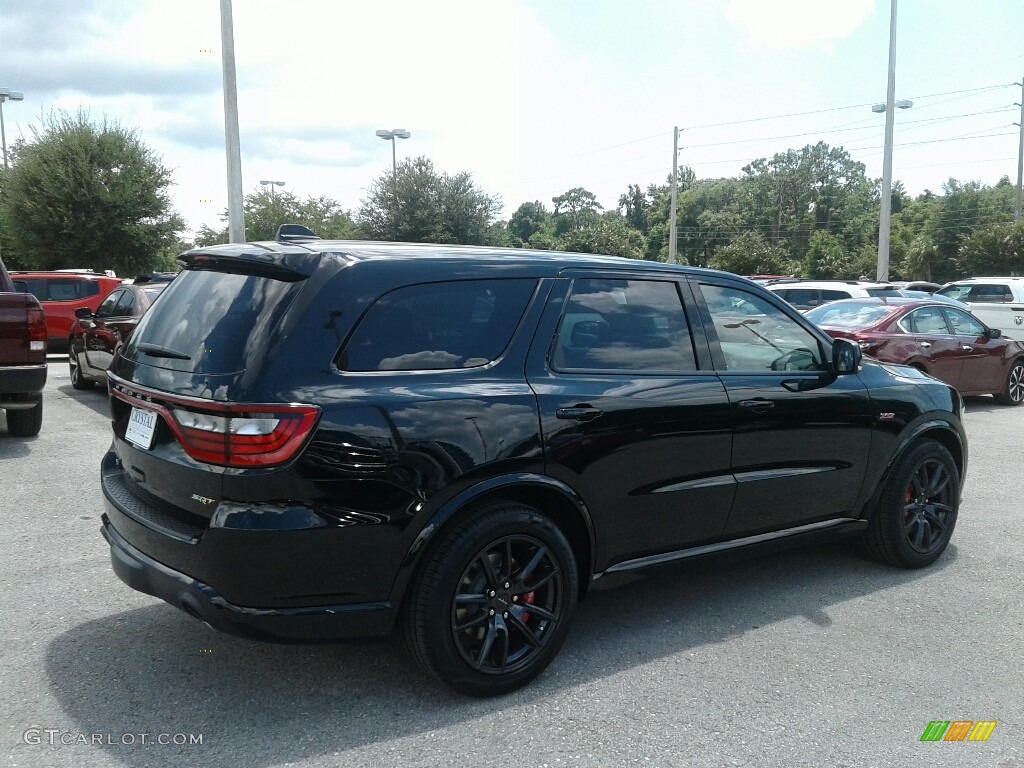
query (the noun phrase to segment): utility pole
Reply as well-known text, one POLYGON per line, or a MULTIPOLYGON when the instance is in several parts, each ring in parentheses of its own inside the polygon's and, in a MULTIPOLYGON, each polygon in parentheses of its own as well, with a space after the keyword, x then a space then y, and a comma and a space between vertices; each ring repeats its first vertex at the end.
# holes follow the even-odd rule
POLYGON ((891 0, 891 11, 888 62, 888 81, 886 107, 885 138, 883 162, 883 178, 882 182, 877 271, 876 277, 879 282, 887 282, 889 278, 889 258, 891 215, 891 189, 895 96, 895 63, 897 0, 891 0))
POLYGON ((673 136, 673 154, 672 163, 671 196, 670 226, 668 260, 671 264, 677 264, 677 225, 676 221, 677 213, 678 183, 678 147, 680 131, 679 127, 675 125, 673 136))
POLYGON ((222 68, 225 120, 225 133, 227 168, 229 241, 233 243, 245 243, 240 147, 237 98, 237 85, 234 50, 232 9, 231 0, 220 0, 222 51, 222 68))
POLYGON ((1021 116, 1019 124, 1020 130, 1017 181, 1015 215, 1015 222, 1020 222, 1022 215, 1022 187, 1024 187, 1024 76, 1021 82, 1017 84, 1021 86, 1022 92, 1021 101, 1019 105, 1021 108, 1021 116))

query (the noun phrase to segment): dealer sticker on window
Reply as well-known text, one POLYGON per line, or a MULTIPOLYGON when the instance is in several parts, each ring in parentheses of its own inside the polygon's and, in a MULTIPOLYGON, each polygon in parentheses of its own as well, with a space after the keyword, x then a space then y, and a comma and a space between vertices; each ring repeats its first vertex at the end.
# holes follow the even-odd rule
POLYGON ((158 413, 133 406, 124 438, 139 447, 148 450, 152 445, 158 413))

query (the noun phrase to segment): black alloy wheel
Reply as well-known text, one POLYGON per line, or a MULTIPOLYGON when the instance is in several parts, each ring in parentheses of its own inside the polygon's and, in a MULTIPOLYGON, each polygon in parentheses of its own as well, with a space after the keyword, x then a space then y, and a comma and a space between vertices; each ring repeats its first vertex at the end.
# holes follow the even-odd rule
POLYGON ((958 469, 948 450, 936 441, 926 439, 915 443, 897 462, 889 476, 865 534, 865 543, 870 554, 877 559, 888 564, 909 568, 923 567, 935 561, 948 545, 957 517, 960 495, 960 482, 958 469))
POLYGON ((515 535, 502 538, 489 544, 476 555, 462 575, 451 605, 451 630, 460 655, 472 668, 488 674, 513 673, 529 665, 531 656, 539 651, 561 618, 561 608, 565 598, 560 567, 546 546, 533 536, 515 535))
POLYGON ((471 512, 449 530, 427 554, 421 573, 412 582, 402 619, 402 635, 409 653, 423 668, 454 689, 473 696, 494 696, 517 689, 541 673, 556 655, 567 634, 580 586, 574 553, 561 530, 537 509, 505 501, 471 512))
POLYGON ((1024 402, 1024 360, 1019 359, 1013 363, 1008 373, 1005 387, 1002 393, 997 394, 996 398, 998 402, 1005 405, 1016 406, 1024 402))

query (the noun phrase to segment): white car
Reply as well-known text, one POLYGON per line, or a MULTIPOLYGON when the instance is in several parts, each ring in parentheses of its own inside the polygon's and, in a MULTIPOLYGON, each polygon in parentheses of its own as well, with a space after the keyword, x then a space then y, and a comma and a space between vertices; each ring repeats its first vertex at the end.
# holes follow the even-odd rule
POLYGON ((978 277, 948 283, 936 292, 935 296, 944 296, 955 299, 965 304, 971 312, 990 328, 999 328, 1004 336, 1019 341, 1024 341, 1024 277, 978 277))
POLYGON ((901 291, 893 284, 858 281, 822 280, 824 281, 794 280, 770 283, 764 287, 776 294, 801 311, 807 310, 834 300, 853 298, 882 297, 902 297, 901 291))

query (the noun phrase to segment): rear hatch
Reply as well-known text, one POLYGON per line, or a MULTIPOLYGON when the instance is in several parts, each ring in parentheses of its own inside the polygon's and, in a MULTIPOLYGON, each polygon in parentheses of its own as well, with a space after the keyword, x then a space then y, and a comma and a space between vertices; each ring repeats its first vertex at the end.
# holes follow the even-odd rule
POLYGON ((113 492, 143 501, 150 516, 165 514, 167 518, 146 522, 182 539, 194 538, 204 529, 222 494, 222 481, 225 471, 274 468, 290 460, 312 430, 319 411, 311 406, 276 401, 256 385, 280 344, 279 329, 321 256, 293 246, 265 254, 256 246, 233 246, 186 253, 180 260, 186 270, 165 289, 112 364, 109 379, 116 455, 122 465, 103 468, 113 481, 105 484, 113 492))

